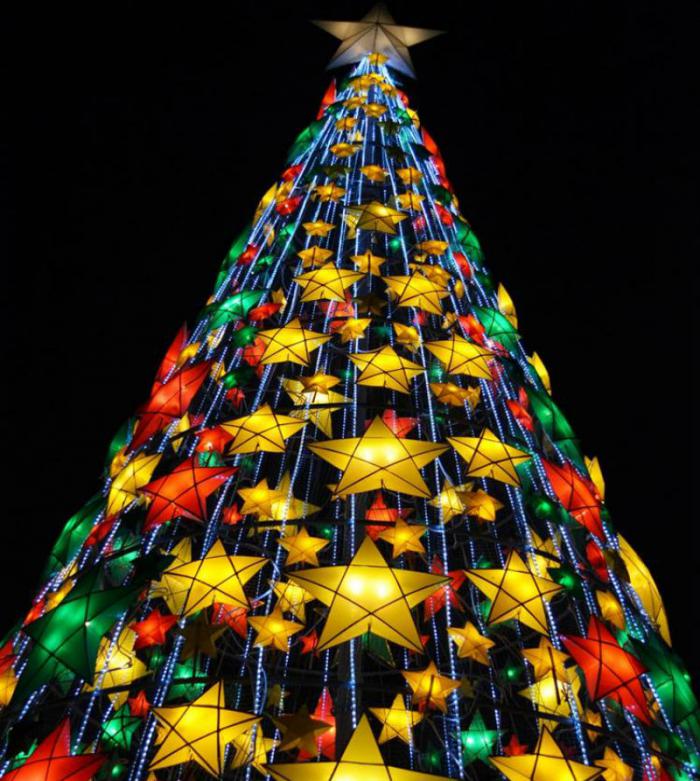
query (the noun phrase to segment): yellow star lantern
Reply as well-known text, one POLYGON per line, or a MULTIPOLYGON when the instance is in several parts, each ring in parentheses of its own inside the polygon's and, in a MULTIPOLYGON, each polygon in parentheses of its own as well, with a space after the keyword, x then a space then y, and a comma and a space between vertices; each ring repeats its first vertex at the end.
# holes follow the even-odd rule
POLYGON ((584 457, 585 464, 591 479, 602 500, 605 498, 605 482, 599 460, 597 457, 590 458, 584 457))
POLYGON ((460 495, 453 485, 450 480, 446 479, 442 489, 437 495, 430 500, 429 505, 436 508, 440 511, 442 523, 447 523, 454 517, 463 513, 466 508, 460 497, 460 495))
POLYGON ((316 185, 314 189, 314 194, 317 199, 322 202, 337 202, 345 195, 346 191, 345 189, 333 183, 316 185))
POLYGON ((551 384, 549 374, 542 360, 537 353, 533 353, 532 357, 528 357, 528 361, 532 366, 536 374, 539 378, 548 394, 552 394, 551 384))
MULTIPOLYGON (((332 436, 332 423, 331 414, 352 400, 345 396, 328 389, 324 390, 324 386, 314 385, 308 390, 304 381, 313 378, 297 378, 283 380, 283 386, 294 405, 302 409, 291 409, 289 416, 311 422, 328 437, 332 436)), ((335 382, 330 387, 338 382, 337 378, 328 377, 335 382)))
POLYGON ((469 658, 488 666, 491 662, 487 651, 495 645, 494 641, 480 634, 478 629, 472 622, 466 622, 463 628, 455 627, 448 627, 447 631, 450 637, 457 645, 457 654, 459 658, 469 658))
POLYGON ((303 386, 305 391, 326 392, 337 385, 341 382, 340 378, 320 372, 314 374, 309 376, 300 376, 296 378, 303 386))
POLYGON ((303 222, 302 226, 309 237, 325 237, 335 228, 334 224, 324 222, 324 221, 303 222))
POLYGON ((280 744, 280 751, 288 751, 297 748, 311 755, 316 755, 318 751, 318 739, 334 727, 327 722, 312 718, 309 714, 307 706, 303 705, 296 713, 286 714, 272 719, 282 735, 283 739, 280 744))
POLYGON ((410 745, 413 743, 413 731, 425 716, 417 711, 406 708, 403 697, 397 694, 390 708, 369 708, 370 713, 380 721, 382 728, 378 741, 380 745, 390 740, 397 738, 410 745))
POLYGON ((259 647, 272 646, 276 649, 285 652, 289 651, 289 638, 304 628, 303 624, 298 623, 284 619, 282 611, 278 605, 270 614, 262 616, 253 616, 248 618, 248 622, 257 633, 255 645, 259 647))
POLYGON ((366 102, 366 100, 363 96, 355 95, 343 101, 343 106, 352 110, 359 108, 366 102))
POLYGON ((333 254, 332 250, 315 245, 314 245, 298 252, 297 256, 301 258, 303 268, 310 268, 324 264, 333 254))
POLYGON ((531 455, 504 443, 492 432, 485 427, 478 437, 448 437, 448 442, 467 463, 467 475, 471 477, 488 477, 515 486, 520 486, 520 479, 514 467, 531 459, 531 455))
POLYGON ((260 721, 261 717, 252 714, 226 709, 224 697, 224 684, 221 680, 194 701, 182 706, 155 708, 152 711, 156 718, 158 726, 156 741, 158 749, 149 767, 151 771, 193 761, 217 779, 223 776, 227 745, 260 721))
POLYGON ((555 594, 561 591, 563 587, 549 579, 542 578, 534 575, 517 552, 510 551, 503 569, 470 569, 465 571, 468 578, 491 602, 487 622, 490 625, 511 619, 515 619, 538 632, 549 635, 545 605, 555 594))
POLYGON ((376 103, 368 103, 364 105, 363 104, 362 108, 366 116, 374 118, 379 118, 386 112, 387 108, 385 105, 376 103))
POLYGON ((275 200, 277 192, 277 184, 275 183, 263 195, 256 209, 253 220, 253 224, 257 223, 260 219, 265 211, 275 200))
POLYGON ((427 529, 424 525, 413 525, 406 523, 403 519, 397 518, 395 525, 389 527, 379 533, 378 537, 383 540, 392 544, 393 548, 392 558, 396 558, 406 552, 409 551, 420 553, 424 553, 425 549, 419 539, 426 533, 427 529))
POLYGON ((395 235, 396 231, 395 226, 408 216, 376 201, 365 204, 358 204, 347 206, 343 218, 349 226, 348 238, 354 238, 356 229, 375 231, 395 235))
POLYGON ((419 470, 431 462, 448 448, 444 444, 398 437, 380 417, 376 417, 362 436, 309 444, 310 451, 344 472, 336 488, 336 494, 351 494, 380 489, 384 489, 429 498, 430 494, 419 470))
POLYGON ((414 192, 410 191, 395 196, 395 200, 398 208, 401 209, 411 211, 420 211, 424 196, 414 192))
POLYGON ((497 297, 498 307, 501 312, 511 324, 517 330, 518 321, 515 306, 512 299, 503 284, 499 284, 497 291, 497 297))
POLYGON ((357 381, 358 384, 374 387, 381 387, 407 394, 411 391, 411 380, 425 371, 423 366, 403 358, 388 344, 377 349, 361 353, 351 353, 347 355, 361 371, 357 381))
POLYGON ((376 182, 383 182, 388 174, 388 172, 382 167, 378 165, 365 165, 360 168, 360 172, 371 181, 376 182))
POLYGON ((424 670, 410 671, 402 671, 403 676, 412 690, 412 698, 414 703, 437 708, 443 712, 447 712, 447 698, 451 692, 459 689, 461 682, 440 674, 434 662, 431 661, 424 670))
POLYGON ((482 489, 473 490, 473 484, 472 482, 456 487, 461 500, 465 506, 464 513, 477 519, 478 523, 495 521, 498 510, 502 509, 504 505, 482 489))
POLYGON ((271 297, 272 302, 280 305, 280 313, 284 312, 286 306, 287 300, 286 295, 283 289, 280 288, 272 292, 271 297))
POLYGON ((138 658, 134 649, 136 634, 128 625, 120 633, 115 642, 106 637, 101 640, 95 664, 95 676, 92 686, 86 685, 86 690, 92 690, 99 686, 104 689, 122 688, 122 691, 109 692, 108 696, 116 710, 122 707, 129 697, 129 686, 136 680, 149 674, 148 667, 138 658))
POLYGON ((277 581, 270 581, 274 592, 278 599, 277 606, 283 612, 289 612, 302 623, 306 622, 305 614, 306 616, 305 605, 314 599, 313 595, 292 581, 284 583, 277 581))
POLYGON ((374 276, 381 276, 380 267, 387 260, 383 257, 377 256, 372 253, 371 250, 367 250, 366 252, 360 255, 354 255, 350 257, 350 259, 360 272, 373 275, 374 276))
POLYGON ((286 521, 306 517, 319 511, 320 507, 295 497, 292 490, 290 472, 286 471, 275 488, 275 495, 271 500, 269 513, 262 512, 258 515, 260 520, 286 521))
POLYGON ((451 406, 462 407, 467 403, 473 411, 480 401, 480 388, 465 387, 461 387, 452 382, 445 383, 430 383, 430 387, 435 396, 437 401, 451 406))
POLYGON ((536 680, 533 684, 518 692, 519 695, 530 699, 539 713, 567 718, 571 716, 571 699, 575 704, 580 713, 582 708, 579 698, 581 682, 578 676, 571 676, 571 680, 559 678, 553 674, 549 674, 536 680))
POLYGON ((434 781, 448 781, 442 777, 416 771, 392 767, 386 765, 371 730, 367 716, 363 715, 339 760, 310 763, 295 762, 266 764, 265 769, 276 781, 360 781, 434 781))
POLYGON ((347 131, 351 130, 355 127, 357 123, 357 118, 348 116, 338 119, 335 124, 336 129, 343 131, 347 131))
POLYGON ((441 240, 432 239, 421 242, 416 245, 417 249, 429 255, 440 257, 445 253, 449 246, 448 242, 441 240))
POLYGON ((0 674, 0 709, 8 706, 12 699, 18 683, 18 678, 12 667, 9 667, 0 674))
POLYGON ((328 545, 329 541, 323 538, 314 537, 308 534, 307 528, 302 528, 297 534, 287 536, 279 540, 279 544, 288 552, 286 563, 287 567, 298 563, 307 563, 317 567, 319 565, 317 553, 328 545))
POLYGON ((173 562, 162 574, 160 581, 155 586, 154 593, 161 594, 172 613, 187 616, 212 605, 215 601, 247 608, 249 603, 244 591, 244 586, 267 562, 266 558, 251 556, 229 556, 221 542, 217 540, 203 558, 186 563, 173 562))
POLYGON ((418 652, 422 652, 421 640, 410 611, 447 582, 448 577, 413 571, 389 568, 372 539, 367 536, 348 565, 302 570, 294 572, 294 580, 324 604, 330 607, 317 647, 318 651, 333 647, 368 632, 418 652))
POLYGON ((412 352, 416 352, 421 344, 420 336, 417 330, 414 326, 405 325, 400 323, 394 323, 393 326, 395 334, 396 342, 403 345, 412 352))
POLYGON ((339 326, 333 326, 333 330, 341 336, 341 343, 345 344, 363 337, 367 328, 372 322, 371 318, 357 318, 351 317, 339 322, 339 326))
POLYGON ((265 350, 260 361, 263 364, 283 363, 288 361, 308 366, 311 353, 323 344, 330 340, 331 336, 304 329, 298 317, 294 318, 282 327, 261 331, 257 335, 265 345, 265 350))
POLYGON ((257 485, 247 488, 238 488, 238 494, 243 500, 243 505, 240 512, 244 515, 250 514, 261 515, 271 515, 273 502, 284 500, 285 496, 280 492, 269 487, 267 478, 263 478, 257 485))
POLYGON ((491 379, 492 377, 488 362, 493 357, 493 353, 470 342, 457 334, 453 334, 450 339, 425 342, 425 346, 440 362, 447 373, 452 374, 459 374, 486 379, 491 379))
POLYGON ((620 630, 624 630, 626 626, 626 621, 623 609, 620 603, 611 592, 598 590, 596 593, 596 598, 600 612, 602 618, 615 626, 620 630))
POLYGON ((414 271, 418 271, 431 281, 440 286, 447 287, 449 282, 452 278, 451 274, 445 269, 440 266, 436 265, 421 263, 410 263, 409 268, 414 271))
POLYGON ((596 760, 598 767, 605 769, 602 776, 606 781, 633 781, 634 776, 634 772, 633 768, 623 762, 613 749, 606 745, 604 752, 604 756, 600 759, 596 760))
POLYGON ((241 768, 249 765, 265 776, 264 766, 267 761, 267 754, 278 745, 279 741, 269 738, 265 738, 261 728, 258 726, 245 733, 237 736, 233 739, 232 744, 234 751, 234 755, 230 765, 231 769, 241 768))
POLYGON ((251 414, 222 423, 221 427, 234 438, 228 443, 228 452, 238 454, 262 451, 267 452, 285 452, 287 440, 307 424, 303 421, 274 412, 268 404, 265 404, 251 414))
POLYGON ((344 142, 335 144, 329 147, 329 152, 339 158, 349 158, 358 152, 360 148, 358 144, 344 143, 344 142))
POLYGON ((525 659, 532 665, 535 679, 540 679, 550 674, 562 680, 568 680, 571 676, 570 671, 565 667, 565 663, 569 660, 569 656, 564 652, 560 651, 553 646, 547 638, 541 636, 538 647, 523 649, 522 654, 525 659))
POLYGON ((151 481, 151 477, 163 454, 150 455, 140 454, 131 459, 116 475, 111 483, 107 503, 107 516, 111 516, 121 512, 135 500, 144 501, 139 489, 151 481))
POLYGON ((603 771, 600 767, 586 765, 572 760, 565 756, 557 744, 548 728, 543 725, 534 753, 505 757, 492 756, 488 758, 491 764, 505 776, 510 781, 591 781, 600 776, 603 771))
POLYGON ((449 295, 448 290, 443 287, 432 282, 421 274, 414 272, 409 276, 394 276, 382 277, 392 295, 396 307, 414 307, 433 314, 442 315, 442 309, 441 300, 449 295))
POLYGON ((293 281, 303 289, 301 303, 318 300, 345 301, 345 290, 355 283, 364 278, 362 273, 338 268, 332 263, 326 263, 321 267, 299 276, 294 277, 293 281))
POLYGON ((410 187, 418 184, 422 181, 423 177, 422 173, 418 169, 409 166, 405 168, 397 169, 395 173, 397 174, 405 186, 410 187))

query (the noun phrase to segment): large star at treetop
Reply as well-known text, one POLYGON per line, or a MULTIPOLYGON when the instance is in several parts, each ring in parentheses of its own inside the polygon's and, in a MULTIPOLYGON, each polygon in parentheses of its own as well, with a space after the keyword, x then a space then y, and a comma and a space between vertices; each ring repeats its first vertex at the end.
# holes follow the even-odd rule
POLYGON ((468 578, 491 602, 487 621, 489 625, 515 618, 527 626, 545 635, 549 634, 545 607, 545 603, 555 594, 561 591, 563 587, 549 579, 544 579, 533 574, 527 565, 516 551, 510 551, 503 569, 469 569, 465 571, 468 578))
POLYGON ((372 422, 362 436, 312 443, 307 446, 313 453, 344 472, 335 489, 336 495, 353 494, 382 488, 415 496, 430 497, 430 492, 419 471, 446 450, 448 446, 438 443, 397 437, 381 418, 377 417, 372 422))
POLYGON ((149 767, 151 771, 193 761, 217 778, 223 775, 227 744, 259 722, 262 717, 252 714, 226 709, 224 698, 224 683, 219 681, 202 694, 198 699, 184 705, 151 709, 158 722, 157 744, 158 749, 149 767))
POLYGON ((541 731, 534 753, 505 757, 492 756, 488 758, 491 764, 495 767, 510 781, 591 781, 603 774, 603 768, 576 762, 566 757, 555 741, 548 728, 544 726, 541 731))
POLYGON ((447 781, 444 777, 436 776, 420 772, 386 765, 370 727, 367 715, 363 715, 340 759, 334 762, 304 763, 295 762, 266 764, 265 768, 276 781, 338 781, 352 781, 360 778, 364 781, 447 781))
POLYGON ((2 775, 2 781, 90 781, 107 759, 103 753, 92 753, 71 755, 70 721, 66 717, 35 749, 22 765, 2 775))
POLYGON ((192 561, 184 564, 175 562, 163 572, 160 581, 154 585, 154 592, 163 596, 172 613, 184 615, 190 615, 217 602, 248 608, 249 603, 244 591, 244 586, 267 562, 267 558, 252 556, 229 556, 221 542, 217 540, 202 559, 192 561))
POLYGON ((299 302, 309 302, 318 300, 345 301, 345 290, 365 277, 364 273, 338 268, 334 263, 330 262, 318 268, 293 278, 294 282, 301 287, 303 291, 299 302))
POLYGON ((341 41, 340 45, 329 64, 329 68, 340 67, 360 60, 369 53, 381 55, 387 65, 411 77, 415 76, 408 48, 440 35, 443 31, 397 25, 384 3, 377 3, 360 21, 351 21, 313 20, 314 24, 341 41))
POLYGON ((330 608, 317 647, 318 652, 369 632, 422 654, 423 647, 410 610, 447 582, 448 577, 389 567, 372 540, 367 536, 349 564, 295 571, 293 577, 296 582, 330 608))

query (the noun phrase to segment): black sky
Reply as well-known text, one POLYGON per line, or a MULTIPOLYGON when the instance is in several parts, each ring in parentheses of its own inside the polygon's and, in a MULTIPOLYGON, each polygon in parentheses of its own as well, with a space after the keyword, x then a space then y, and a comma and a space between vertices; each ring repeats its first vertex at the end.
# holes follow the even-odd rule
MULTIPOLYGON (((364 2, 228 3, 62 4, 51 11, 33 8, 3 25, 4 37, 18 46, 5 65, 13 99, 1 206, 6 221, 3 358, 8 396, 2 411, 7 466, 2 474, 1 621, 3 629, 27 608, 46 554, 65 520, 96 490, 106 447, 113 432, 146 396, 160 356, 183 320, 192 320, 210 292, 220 260, 281 168, 293 137, 313 118, 330 76, 323 70, 335 48, 331 38, 305 21, 310 18, 359 18, 364 2)), ((389 3, 401 23, 447 29, 450 34, 413 50, 419 81, 406 85, 414 105, 441 149, 464 212, 482 241, 494 278, 505 283, 516 303, 527 348, 538 351, 550 369, 555 397, 578 432, 586 453, 602 459, 613 520, 649 564, 666 600, 676 647, 697 671, 697 507, 692 435, 690 229, 697 207, 684 197, 688 154, 682 151, 683 120, 673 109, 678 83, 670 68, 676 46, 659 3, 542 2, 514 5, 472 0, 468 3, 389 3)))

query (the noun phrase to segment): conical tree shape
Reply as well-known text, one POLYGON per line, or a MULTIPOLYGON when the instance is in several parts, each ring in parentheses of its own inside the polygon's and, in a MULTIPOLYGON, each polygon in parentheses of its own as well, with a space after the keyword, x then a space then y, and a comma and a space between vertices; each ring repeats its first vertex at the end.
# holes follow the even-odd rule
POLYGON ((584 779, 631 768, 640 777, 689 778, 697 764, 698 710, 679 659, 671 651, 664 607, 647 570, 617 535, 603 501, 604 483, 597 461, 582 457, 578 439, 550 394, 545 364, 525 353, 512 298, 488 275, 479 242, 461 212, 437 144, 424 128, 388 61, 408 68, 408 47, 431 36, 395 24, 384 8, 357 23, 331 25, 348 69, 326 92, 318 116, 295 140, 284 169, 262 197, 218 272, 215 289, 192 327, 180 330, 135 416, 113 440, 100 494, 69 519, 51 553, 45 582, 28 614, 0 645, 0 772, 33 779, 31 756, 70 721, 73 742, 60 756, 105 758, 97 778, 223 778, 384 779, 451 778, 584 779))

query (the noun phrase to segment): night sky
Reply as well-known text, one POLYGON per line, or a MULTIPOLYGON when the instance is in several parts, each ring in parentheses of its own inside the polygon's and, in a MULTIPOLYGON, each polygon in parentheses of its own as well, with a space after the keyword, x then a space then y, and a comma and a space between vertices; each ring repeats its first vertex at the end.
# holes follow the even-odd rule
MULTIPOLYGON (((120 425, 147 396, 158 361, 183 320, 192 322, 211 290, 220 260, 282 167, 291 141, 313 118, 330 76, 324 69, 335 48, 333 39, 307 22, 309 18, 358 19, 370 6, 351 2, 239 3, 230 1, 199 4, 63 4, 2 26, 21 52, 6 69, 15 102, 1 205, 9 230, 3 232, 5 334, 2 346, 7 397, 1 413, 7 465, 2 473, 1 631, 28 609, 46 555, 66 519, 97 490, 107 443, 120 425)), ((512 8, 484 0, 461 3, 389 3, 398 22, 448 30, 449 34, 412 50, 419 81, 405 84, 415 108, 440 146, 464 213, 480 238, 494 279, 505 283, 517 306, 525 346, 540 353, 551 374, 555 398, 581 438, 585 452, 601 459, 613 521, 651 567, 666 601, 676 648, 697 672, 697 553, 698 542, 692 443, 690 276, 680 230, 696 216, 682 186, 688 159, 680 152, 680 120, 673 114, 671 61, 674 45, 658 4, 522 3, 512 8)))

